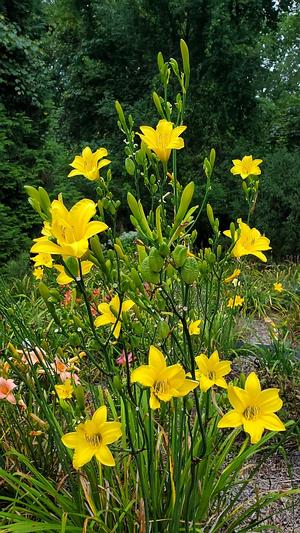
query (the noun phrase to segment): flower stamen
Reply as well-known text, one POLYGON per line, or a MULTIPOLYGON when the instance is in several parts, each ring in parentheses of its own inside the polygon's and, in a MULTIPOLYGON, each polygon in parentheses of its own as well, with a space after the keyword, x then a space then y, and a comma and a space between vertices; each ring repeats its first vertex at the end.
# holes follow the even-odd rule
POLYGON ((247 420, 254 420, 258 415, 260 410, 258 407, 254 406, 248 406, 243 413, 243 415, 246 419, 247 420))

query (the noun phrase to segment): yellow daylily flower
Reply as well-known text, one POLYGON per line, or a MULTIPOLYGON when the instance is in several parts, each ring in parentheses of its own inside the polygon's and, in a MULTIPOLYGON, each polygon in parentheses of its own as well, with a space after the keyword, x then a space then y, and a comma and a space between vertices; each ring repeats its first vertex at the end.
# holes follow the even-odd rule
POLYGON ((201 354, 195 358, 196 363, 199 369, 195 371, 195 376, 199 383, 200 389, 205 392, 215 385, 223 388, 227 388, 227 384, 224 376, 230 373, 231 369, 231 362, 227 360, 220 361, 218 352, 216 349, 209 358, 205 354, 201 354))
POLYGON ((199 335, 200 333, 200 325, 202 322, 202 320, 200 319, 197 320, 192 322, 190 322, 188 328, 190 336, 191 335, 199 335))
POLYGON ((108 159, 102 159, 108 155, 108 151, 104 148, 99 148, 93 153, 90 147, 85 147, 82 151, 82 156, 76 156, 73 161, 70 165, 73 169, 68 175, 68 177, 82 175, 88 179, 92 181, 99 179, 100 175, 99 173, 100 169, 110 164, 112 162, 108 159))
POLYGON ((266 389, 262 391, 259 380, 256 374, 253 371, 248 377, 245 384, 245 390, 235 386, 228 386, 228 397, 233 409, 224 415, 218 424, 218 428, 236 427, 243 426, 244 431, 250 434, 252 444, 259 442, 265 429, 273 431, 285 431, 285 426, 275 413, 281 409, 283 403, 279 396, 279 389, 275 388, 266 389))
POLYGON ((43 278, 44 275, 43 268, 40 266, 36 268, 34 268, 33 272, 33 276, 38 280, 44 279, 43 278))
POLYGON ((46 253, 53 255, 71 256, 80 258, 88 251, 88 239, 93 236, 106 230, 108 227, 105 223, 98 221, 89 221, 96 214, 96 205, 92 200, 84 199, 78 202, 72 207, 70 211, 65 207, 62 200, 54 200, 51 205, 51 212, 52 220, 46 231, 50 231, 51 238, 57 242, 50 241, 47 234, 35 240, 35 244, 31 247, 31 252, 46 253))
MULTIPOLYGON (((235 239, 236 239, 235 245, 231 253, 235 257, 239 258, 245 255, 253 255, 265 262, 267 261, 266 256, 261 252, 263 251, 271 249, 270 245, 270 240, 266 237, 260 234, 260 232, 255 228, 251 228, 245 223, 239 218, 238 221, 240 232, 239 238, 236 231, 235 239)), ((229 229, 223 232, 227 237, 231 238, 231 233, 229 229)))
POLYGON ((59 385, 55 385, 55 389, 57 394, 59 398, 64 400, 70 398, 72 398, 72 396, 74 389, 71 383, 71 379, 67 379, 63 384, 59 385))
POLYGON ((186 395, 198 386, 198 382, 190 379, 186 379, 186 375, 184 370, 180 364, 176 364, 168 367, 164 356, 160 350, 154 346, 150 346, 149 355, 149 365, 142 365, 133 371, 131 375, 131 383, 137 382, 146 387, 150 387, 150 408, 154 410, 160 408, 160 401, 168 402, 174 397, 182 397, 186 395))
MULTIPOLYGON (((70 276, 68 274, 65 270, 64 265, 54 264, 54 268, 60 273, 56 279, 57 283, 61 285, 65 285, 70 283, 75 280, 70 276)), ((93 266, 93 263, 90 261, 82 261, 81 264, 82 275, 84 275, 88 274, 93 266)), ((77 276, 79 276, 79 269, 78 267, 77 276)))
POLYGON ((120 300, 118 295, 115 295, 109 303, 102 303, 98 305, 98 309, 102 316, 97 317, 94 323, 96 327, 105 326, 103 325, 112 324, 111 330, 113 330, 113 334, 115 338, 119 338, 121 328, 122 320, 122 315, 132 308, 136 304, 131 300, 127 300, 123 301, 121 306, 120 300))
POLYGON ((73 456, 73 466, 77 470, 87 463, 95 456, 100 463, 106 466, 115 466, 115 461, 108 446, 117 440, 122 436, 121 423, 114 421, 107 422, 107 410, 106 406, 100 406, 93 415, 92 419, 78 425, 75 432, 68 433, 62 436, 62 443, 68 448, 76 449, 73 456))
POLYGON ((241 272, 239 269, 235 269, 233 273, 229 276, 226 279, 225 277, 224 283, 229 284, 227 283, 231 283, 234 280, 238 278, 241 272))
POLYGON ((284 290, 282 284, 278 282, 277 282, 275 283, 274 283, 273 287, 275 291, 280 292, 282 292, 284 290))
POLYGON ((35 267, 41 266, 45 266, 49 268, 52 268, 53 261, 51 255, 47 253, 41 253, 31 258, 34 263, 35 263, 35 267))
POLYGON ((162 162, 168 162, 172 149, 178 150, 184 148, 184 140, 179 136, 186 130, 187 126, 178 126, 174 128, 172 123, 164 119, 159 121, 155 129, 149 126, 141 126, 140 128, 143 134, 138 134, 143 142, 146 144, 149 149, 153 151, 162 162))
POLYGON ((244 156, 242 160, 236 159, 232 161, 234 165, 230 170, 233 175, 241 175, 242 179, 246 179, 250 175, 256 175, 256 176, 261 174, 261 170, 258 166, 264 161, 260 159, 253 159, 251 154, 250 156, 244 156))
POLYGON ((228 301, 227 306, 228 308, 232 308, 242 306, 244 302, 244 298, 238 295, 237 294, 234 298, 230 298, 228 301))

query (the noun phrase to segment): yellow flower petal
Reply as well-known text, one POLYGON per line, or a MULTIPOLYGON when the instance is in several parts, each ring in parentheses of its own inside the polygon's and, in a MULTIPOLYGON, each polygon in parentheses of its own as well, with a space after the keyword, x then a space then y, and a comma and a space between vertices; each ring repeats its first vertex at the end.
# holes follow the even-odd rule
POLYGON ((95 449, 91 446, 89 446, 85 445, 84 447, 80 447, 76 448, 73 457, 73 466, 76 470, 80 468, 91 460, 95 453, 95 449))
POLYGON ((96 317, 95 322, 94 320, 95 327, 100 327, 109 324, 113 323, 112 322, 111 316, 107 314, 103 314, 103 315, 96 317))
POLYGON ((265 428, 272 431, 285 431, 286 429, 284 425, 277 415, 273 413, 274 414, 265 414, 260 416, 260 420, 261 420, 265 428))
POLYGON ((233 386, 228 386, 228 397, 232 407, 238 412, 242 414, 247 407, 248 403, 248 395, 245 390, 241 389, 241 388, 233 386))
POLYGON ((208 359, 206 355, 204 354, 200 354, 199 356, 195 357, 195 361, 200 371, 205 374, 207 373, 209 369, 208 366, 208 359))
POLYGON ((251 372, 247 378, 245 384, 245 389, 247 392, 251 397, 251 398, 255 398, 259 396, 261 391, 261 388, 259 380, 255 372, 251 372))
POLYGON ((116 325, 113 325, 112 328, 113 334, 116 339, 118 339, 120 335, 121 327, 121 321, 119 320, 116 325))
POLYGON ((118 422, 111 421, 113 422, 106 422, 105 426, 102 430, 101 433, 102 439, 102 443, 105 445, 110 444, 114 442, 122 436, 121 424, 118 422))
POLYGON ((152 366, 146 365, 141 365, 141 366, 134 370, 133 371, 131 375, 131 383, 133 383, 138 382, 147 387, 152 387, 156 379, 157 375, 156 371, 152 366))
POLYGON ((150 346, 149 355, 149 365, 159 369, 161 370, 167 367, 164 355, 162 353, 159 349, 154 346, 150 346))
POLYGON ((106 422, 107 418, 107 410, 106 406, 100 406, 95 412, 92 418, 92 422, 97 426, 101 426, 106 422))
POLYGON ((214 381, 213 381, 204 375, 201 375, 200 380, 200 388, 203 392, 207 392, 207 390, 208 390, 214 385, 214 381))
POLYGON ((222 417, 218 424, 218 428, 238 427, 242 425, 242 415, 236 411, 235 410, 231 410, 222 417))
POLYGON ((115 466, 115 461, 113 457, 111 452, 107 446, 103 445, 104 446, 99 447, 96 452, 95 455, 96 455, 96 459, 102 464, 106 466, 115 466))
POLYGON ((244 431, 250 434, 252 444, 255 444, 260 441, 264 430, 264 427, 260 419, 258 420, 246 420, 243 416, 243 423, 244 431))
POLYGON ((132 300, 127 300, 122 303, 122 312, 126 312, 132 308, 135 304, 132 300))
POLYGON ((283 403, 279 396, 279 389, 273 388, 271 389, 267 389, 263 390, 260 394, 259 401, 260 408, 263 413, 266 414, 278 411, 282 408, 283 403))
POLYGON ((149 403, 150 408, 153 410, 155 410, 159 408, 160 407, 160 403, 156 396, 152 393, 151 392, 149 403))

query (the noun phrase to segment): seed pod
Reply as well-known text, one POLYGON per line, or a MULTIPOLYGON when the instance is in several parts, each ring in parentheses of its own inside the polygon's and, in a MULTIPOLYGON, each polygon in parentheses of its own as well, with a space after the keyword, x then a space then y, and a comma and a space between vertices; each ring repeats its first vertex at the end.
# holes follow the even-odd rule
POLYGON ((159 338, 163 339, 167 337, 170 331, 170 328, 167 322, 165 321, 160 321, 158 325, 157 331, 159 338))
POLYGON ((149 264, 151 269, 155 272, 160 272, 162 268, 164 263, 164 259, 163 258, 160 254, 158 250, 154 247, 152 247, 149 254, 149 264))
POLYGON ((161 256, 165 258, 165 256, 166 258, 169 252, 169 247, 166 242, 163 242, 159 247, 159 252, 161 256))
POLYGON ((179 268, 183 266, 187 258, 187 255, 188 251, 186 247, 182 245, 177 245, 173 252, 172 251, 172 256, 174 260, 177 267, 179 268))
POLYGON ((208 270, 208 265, 206 261, 207 260, 202 260, 204 261, 200 262, 199 266, 199 270, 202 276, 205 276, 207 274, 208 270))
POLYGON ((193 257, 187 257, 187 258, 181 270, 181 273, 183 281, 189 285, 193 283, 197 280, 199 273, 199 268, 197 259, 193 257))
POLYGON ((140 270, 142 276, 144 280, 145 281, 156 284, 159 284, 160 280, 160 278, 159 274, 151 269, 149 262, 149 257, 146 257, 143 261, 141 265, 140 270))
POLYGON ((130 278, 133 283, 134 287, 134 288, 138 288, 141 290, 143 290, 144 289, 143 284, 136 269, 134 268, 132 268, 130 272, 130 278))

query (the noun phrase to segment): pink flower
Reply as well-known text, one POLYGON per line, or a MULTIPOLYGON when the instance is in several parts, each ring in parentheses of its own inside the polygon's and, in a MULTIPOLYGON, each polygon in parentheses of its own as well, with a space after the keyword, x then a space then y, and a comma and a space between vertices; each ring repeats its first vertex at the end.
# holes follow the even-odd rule
POLYGON ((22 360, 23 363, 27 364, 29 363, 33 365, 35 364, 39 364, 44 362, 44 355, 45 357, 46 353, 44 350, 37 347, 35 347, 34 350, 26 351, 28 350, 18 350, 18 353, 23 353, 22 360))
POLYGON ((0 399, 5 399, 12 404, 16 404, 16 399, 12 392, 11 391, 18 386, 12 381, 14 380, 10 379, 7 379, 7 380, 1 377, 0 378, 0 399))
MULTIPOLYGON (((76 373, 70 372, 71 368, 57 357, 55 357, 55 361, 51 365, 51 366, 58 375, 63 383, 68 379, 73 379, 76 385, 80 383, 80 379, 76 373)), ((78 367, 74 367, 74 371, 75 370, 79 371, 78 367)))
POLYGON ((71 372, 64 372, 60 374, 60 378, 63 383, 68 379, 74 380, 75 385, 76 385, 80 384, 80 380, 79 376, 75 373, 71 372))
MULTIPOLYGON (((116 358, 115 362, 117 365, 125 367, 126 365, 126 353, 124 349, 123 348, 121 355, 117 358, 116 358)), ((128 364, 132 363, 134 359, 132 352, 129 352, 127 355, 128 364)))

